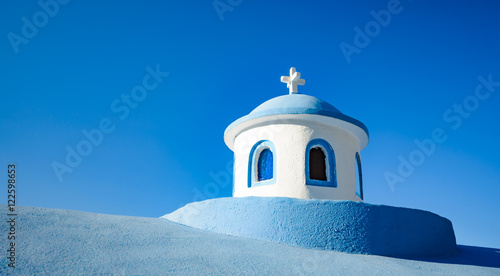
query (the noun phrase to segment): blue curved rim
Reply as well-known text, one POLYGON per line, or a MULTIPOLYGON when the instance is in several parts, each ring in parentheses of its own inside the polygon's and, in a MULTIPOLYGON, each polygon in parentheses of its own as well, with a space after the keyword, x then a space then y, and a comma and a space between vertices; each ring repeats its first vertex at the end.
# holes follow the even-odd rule
POLYGON ((293 94, 291 95, 280 96, 269 100, 260 105, 250 113, 236 120, 227 127, 224 133, 224 136, 232 128, 246 121, 267 116, 275 115, 298 114, 311 114, 325 116, 335 118, 350 123, 359 127, 364 130, 368 137, 369 133, 367 127, 361 122, 340 112, 339 110, 326 102, 312 96, 301 94, 293 94))

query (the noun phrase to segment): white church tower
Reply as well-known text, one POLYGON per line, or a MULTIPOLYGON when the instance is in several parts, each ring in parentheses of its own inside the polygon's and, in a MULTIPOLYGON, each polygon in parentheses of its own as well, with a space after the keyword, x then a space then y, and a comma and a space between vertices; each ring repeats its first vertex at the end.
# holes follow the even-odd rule
POLYGON ((342 113, 332 105, 315 97, 298 93, 297 85, 305 85, 305 80, 300 78, 300 74, 292 66, 289 76, 281 77, 281 81, 288 84, 289 95, 280 96, 266 101, 247 115, 235 121, 226 128, 224 136, 225 143, 234 153, 234 180, 233 197, 255 196, 266 197, 288 197, 306 199, 323 199, 363 201, 363 190, 360 152, 368 145, 368 130, 363 123, 342 113))

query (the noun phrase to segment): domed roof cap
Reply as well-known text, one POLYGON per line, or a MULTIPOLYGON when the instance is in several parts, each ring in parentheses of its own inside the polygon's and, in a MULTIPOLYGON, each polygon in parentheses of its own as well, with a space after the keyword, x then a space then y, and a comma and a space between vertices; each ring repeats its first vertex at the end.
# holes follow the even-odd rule
POLYGON ((273 98, 263 103, 253 110, 249 115, 254 115, 251 117, 258 117, 270 115, 287 114, 312 114, 325 115, 325 116, 342 114, 337 108, 326 102, 313 96, 301 94, 290 94, 273 98))
POLYGON ((226 128, 225 134, 231 129, 237 125, 250 120, 262 117, 275 115, 296 114, 309 114, 320 115, 334 118, 348 122, 357 126, 364 130, 368 136, 368 129, 363 123, 355 119, 344 114, 332 105, 324 101, 313 96, 301 94, 290 94, 273 98, 265 102, 260 105, 247 115, 242 117, 235 121, 226 128))
POLYGON ((302 114, 315 115, 319 115, 318 119, 321 120, 327 119, 329 123, 345 129, 352 133, 362 141, 362 148, 364 148, 368 142, 368 129, 363 123, 351 117, 345 115, 332 105, 322 100, 310 95, 299 94, 296 86, 305 84, 305 80, 300 78, 301 76, 293 66, 290 70, 290 76, 281 76, 281 82, 286 83, 289 90, 290 94, 273 98, 265 102, 260 105, 247 115, 236 120, 227 127, 224 134, 224 140, 231 150, 236 136, 242 131, 253 125, 266 121, 272 124, 273 118, 268 116, 287 115, 298 115, 302 114), (338 120, 333 120, 328 118, 333 118, 338 120))

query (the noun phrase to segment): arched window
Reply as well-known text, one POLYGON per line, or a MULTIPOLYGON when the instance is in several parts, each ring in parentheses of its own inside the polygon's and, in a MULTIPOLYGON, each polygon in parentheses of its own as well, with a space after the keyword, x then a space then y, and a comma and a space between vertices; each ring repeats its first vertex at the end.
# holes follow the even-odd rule
POLYGON ((307 185, 333 187, 337 187, 336 178, 336 174, 335 157, 334 152, 330 144, 326 141, 322 139, 314 139, 307 144, 306 151, 306 181, 307 185))
POLYGON ((356 153, 355 157, 356 163, 355 167, 356 173, 355 171, 356 183, 356 195, 358 195, 362 201, 363 199, 363 186, 362 177, 361 162, 359 153, 356 153))
POLYGON ((267 140, 262 140, 254 145, 250 152, 249 162, 249 166, 248 187, 252 187, 256 186, 272 184, 276 182, 276 163, 275 152, 274 144, 267 140))

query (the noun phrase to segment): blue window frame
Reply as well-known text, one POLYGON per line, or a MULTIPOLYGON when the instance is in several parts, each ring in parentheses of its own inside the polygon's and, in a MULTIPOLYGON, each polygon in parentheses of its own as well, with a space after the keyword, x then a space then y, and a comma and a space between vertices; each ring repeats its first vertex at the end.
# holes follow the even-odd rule
POLYGON ((308 144, 306 148, 306 184, 308 185, 330 187, 337 187, 335 157, 333 149, 329 143, 322 139, 313 139, 308 144))
POLYGON ((355 174, 356 180, 356 195, 358 195, 362 201, 363 199, 363 190, 362 173, 360 156, 358 152, 356 152, 355 156, 356 164, 355 168, 356 170, 355 174))
POLYGON ((252 148, 250 152, 249 161, 249 166, 248 187, 252 187, 264 185, 274 184, 276 181, 276 153, 275 148, 273 143, 267 140, 261 140, 255 144, 252 148))

